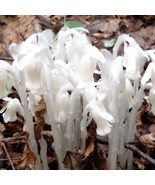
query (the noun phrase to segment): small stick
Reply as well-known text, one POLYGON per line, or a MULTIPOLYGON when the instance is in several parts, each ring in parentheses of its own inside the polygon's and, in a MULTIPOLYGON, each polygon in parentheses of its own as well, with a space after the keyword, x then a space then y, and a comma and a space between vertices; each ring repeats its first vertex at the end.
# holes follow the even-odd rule
POLYGON ((16 140, 20 140, 25 138, 26 137, 21 135, 24 133, 19 134, 19 135, 14 137, 2 138, 0 139, 0 143, 4 143, 11 142, 16 140))
POLYGON ((12 55, 11 55, 9 50, 7 48, 4 42, 3 43, 2 45, 4 49, 8 56, 8 57, 12 57, 12 55))
MULTIPOLYGON (((11 158, 11 160, 22 160, 22 157, 13 157, 15 158, 11 158)), ((7 161, 9 159, 7 158, 0 158, 0 161, 7 161)))
POLYGON ((11 63, 14 59, 12 57, 0 56, 0 60, 4 60, 11 61, 11 63))
MULTIPOLYGON (((151 164, 155 166, 155 159, 152 158, 147 155, 137 148, 135 145, 129 143, 125 145, 125 148, 129 149, 138 154, 147 161, 151 163, 151 164)), ((101 138, 97 136, 97 142, 101 144, 105 144, 108 145, 108 140, 105 138, 101 138)), ((132 141, 131 143, 133 143, 132 141)))
POLYGON ((2 143, 0 144, 2 145, 8 159, 13 170, 15 170, 15 168, 9 155, 5 145, 6 144, 2 143))
POLYGON ((138 154, 143 158, 149 162, 153 165, 155 166, 155 160, 144 153, 135 146, 133 145, 127 144, 124 146, 128 149, 129 149, 138 154))

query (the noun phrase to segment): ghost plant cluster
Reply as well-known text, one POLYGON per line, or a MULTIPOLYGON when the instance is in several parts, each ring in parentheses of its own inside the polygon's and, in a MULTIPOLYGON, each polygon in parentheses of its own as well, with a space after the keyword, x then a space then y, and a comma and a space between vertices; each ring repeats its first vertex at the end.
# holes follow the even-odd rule
POLYGON ((0 111, 3 117, 5 123, 12 122, 17 120, 17 113, 23 117, 28 128, 29 135, 28 142, 30 148, 36 157, 36 169, 48 169, 46 151, 47 146, 42 136, 39 141, 41 148, 41 152, 39 156, 34 131, 34 121, 36 119, 36 111, 35 107, 40 104, 41 100, 44 102, 46 110, 43 115, 43 121, 51 126, 54 140, 53 145, 57 158, 60 169, 64 169, 63 160, 67 151, 73 151, 83 153, 85 149, 85 142, 87 135, 87 127, 93 119, 97 126, 97 134, 101 136, 108 135, 109 143, 108 162, 111 169, 116 169, 118 160, 123 167, 127 164, 129 170, 132 168, 132 153, 124 148, 124 144, 133 140, 136 129, 135 124, 136 114, 144 98, 149 98, 152 104, 152 112, 155 113, 155 103, 154 99, 155 93, 155 56, 154 51, 143 51, 133 38, 126 34, 119 36, 111 54, 108 50, 104 49, 100 51, 94 46, 93 47, 86 34, 88 31, 82 28, 76 28, 70 29, 64 26, 56 36, 51 30, 46 30, 31 36, 25 41, 20 44, 11 44, 9 50, 14 60, 12 65, 4 61, 0 60, 0 98, 8 102, 0 111), (8 97, 12 87, 16 89, 20 99, 8 97), (118 55, 119 48, 123 44, 124 48, 124 53, 122 57, 118 55), (144 90, 150 88, 149 97, 145 97, 144 90), (144 74, 144 64, 151 59, 151 60, 144 74), (100 76, 99 80, 94 79, 94 74, 100 76), (151 79, 152 83, 146 83, 151 79), (41 168, 41 160, 44 164, 41 168))

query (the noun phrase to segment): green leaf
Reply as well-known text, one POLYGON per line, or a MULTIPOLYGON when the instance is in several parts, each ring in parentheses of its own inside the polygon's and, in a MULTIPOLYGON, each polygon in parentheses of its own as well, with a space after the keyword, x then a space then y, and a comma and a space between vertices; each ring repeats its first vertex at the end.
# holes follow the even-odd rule
POLYGON ((62 20, 61 23, 62 24, 64 25, 65 23, 67 26, 67 27, 72 28, 80 27, 84 27, 84 23, 77 21, 67 21, 64 23, 62 20))
POLYGON ((102 41, 104 42, 104 45, 106 48, 113 47, 115 43, 115 40, 113 39, 109 40, 102 41))

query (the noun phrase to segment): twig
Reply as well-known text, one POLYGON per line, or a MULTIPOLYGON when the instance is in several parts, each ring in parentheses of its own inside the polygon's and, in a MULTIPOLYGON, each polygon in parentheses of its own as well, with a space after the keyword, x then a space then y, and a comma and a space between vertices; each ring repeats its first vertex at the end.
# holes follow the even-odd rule
POLYGON ((155 160, 144 153, 135 146, 134 145, 126 144, 125 147, 140 155, 140 156, 149 162, 153 165, 155 166, 155 160))
MULTIPOLYGON (((125 145, 125 148, 129 149, 136 153, 146 160, 147 161, 151 163, 151 164, 155 166, 155 159, 152 158, 147 155, 140 150, 134 145, 133 146, 133 141, 132 144, 129 143, 125 145)), ((105 138, 101 138, 97 136, 97 142, 101 144, 107 144, 108 146, 108 140, 105 138)))
POLYGON ((8 57, 12 57, 11 53, 10 52, 7 48, 4 42, 3 43, 2 45, 4 49, 8 56, 8 57))
POLYGON ((0 139, 0 143, 4 143, 11 142, 16 140, 20 140, 25 138, 25 136, 21 136, 24 134, 22 133, 14 137, 2 138, 0 139))
POLYGON ((1 143, 1 145, 2 145, 8 159, 13 170, 15 170, 15 168, 10 157, 6 148, 5 143, 1 143))
MULTIPOLYGON (((11 160, 22 160, 22 157, 13 157, 15 158, 11 158, 11 160)), ((0 161, 7 161, 9 159, 7 158, 0 158, 0 161)))
POLYGON ((0 56, 0 60, 2 60, 13 61, 14 59, 12 57, 0 56))

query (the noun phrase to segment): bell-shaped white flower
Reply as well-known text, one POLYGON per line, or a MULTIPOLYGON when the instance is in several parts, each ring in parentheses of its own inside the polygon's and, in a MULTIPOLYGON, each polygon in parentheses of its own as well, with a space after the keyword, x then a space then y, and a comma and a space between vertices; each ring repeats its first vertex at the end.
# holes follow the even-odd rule
POLYGON ((113 49, 114 53, 113 54, 115 58, 117 55, 118 50, 121 44, 124 43, 124 66, 126 69, 126 77, 132 80, 135 80, 140 78, 143 71, 144 65, 148 57, 147 53, 140 48, 140 47, 133 38, 125 34, 122 34, 118 39, 113 49))
POLYGON ((102 104, 99 105, 97 102, 97 101, 92 100, 85 108, 84 112, 86 115, 89 111, 90 115, 97 125, 97 134, 101 136, 103 136, 108 134, 112 131, 111 130, 112 125, 109 123, 113 123, 114 121, 114 119, 112 115, 106 111, 106 110, 102 104))
POLYGON ((0 60, 0 99, 3 98, 4 98, 9 94, 10 90, 14 83, 13 75, 14 73, 13 67, 8 63, 4 61, 0 60))
POLYGON ((9 102, 0 110, 0 113, 3 113, 3 116, 2 114, 5 123, 12 122, 17 120, 17 116, 16 113, 18 113, 22 115, 23 115, 23 106, 22 108, 21 104, 17 98, 11 98, 5 97, 7 98, 2 99, 9 102))
POLYGON ((66 27, 63 27, 60 31, 58 35, 58 37, 57 41, 55 45, 55 55, 54 53, 55 59, 60 59, 67 63, 73 62, 74 63, 79 62, 85 53, 86 48, 90 43, 90 42, 84 32, 88 31, 85 29, 70 29, 66 27))
MULTIPOLYGON (((151 59, 152 62, 149 63, 145 72, 141 80, 141 84, 143 85, 149 81, 151 77, 152 79, 153 77, 151 74, 154 67, 155 69, 155 50, 148 50, 147 53, 151 59)), ((152 80, 154 81, 153 78, 152 80)))
POLYGON ((12 44, 10 47, 10 51, 14 59, 13 64, 17 69, 23 71, 25 75, 26 83, 26 87, 30 90, 34 92, 35 92, 43 88, 44 84, 44 76, 44 72, 43 67, 44 69, 45 65, 50 67, 52 64, 52 54, 50 51, 49 47, 51 46, 52 36, 51 37, 49 36, 51 32, 48 30, 45 32, 39 33, 33 35, 24 42, 23 41, 20 45, 12 44), (50 41, 47 40, 50 39, 50 41))
POLYGON ((104 110, 96 106, 95 106, 91 108, 90 114, 94 120, 97 125, 97 134, 101 136, 103 136, 109 134, 111 131, 111 127, 112 127, 110 123, 108 122, 114 122, 114 119, 111 114, 110 114, 104 110))

